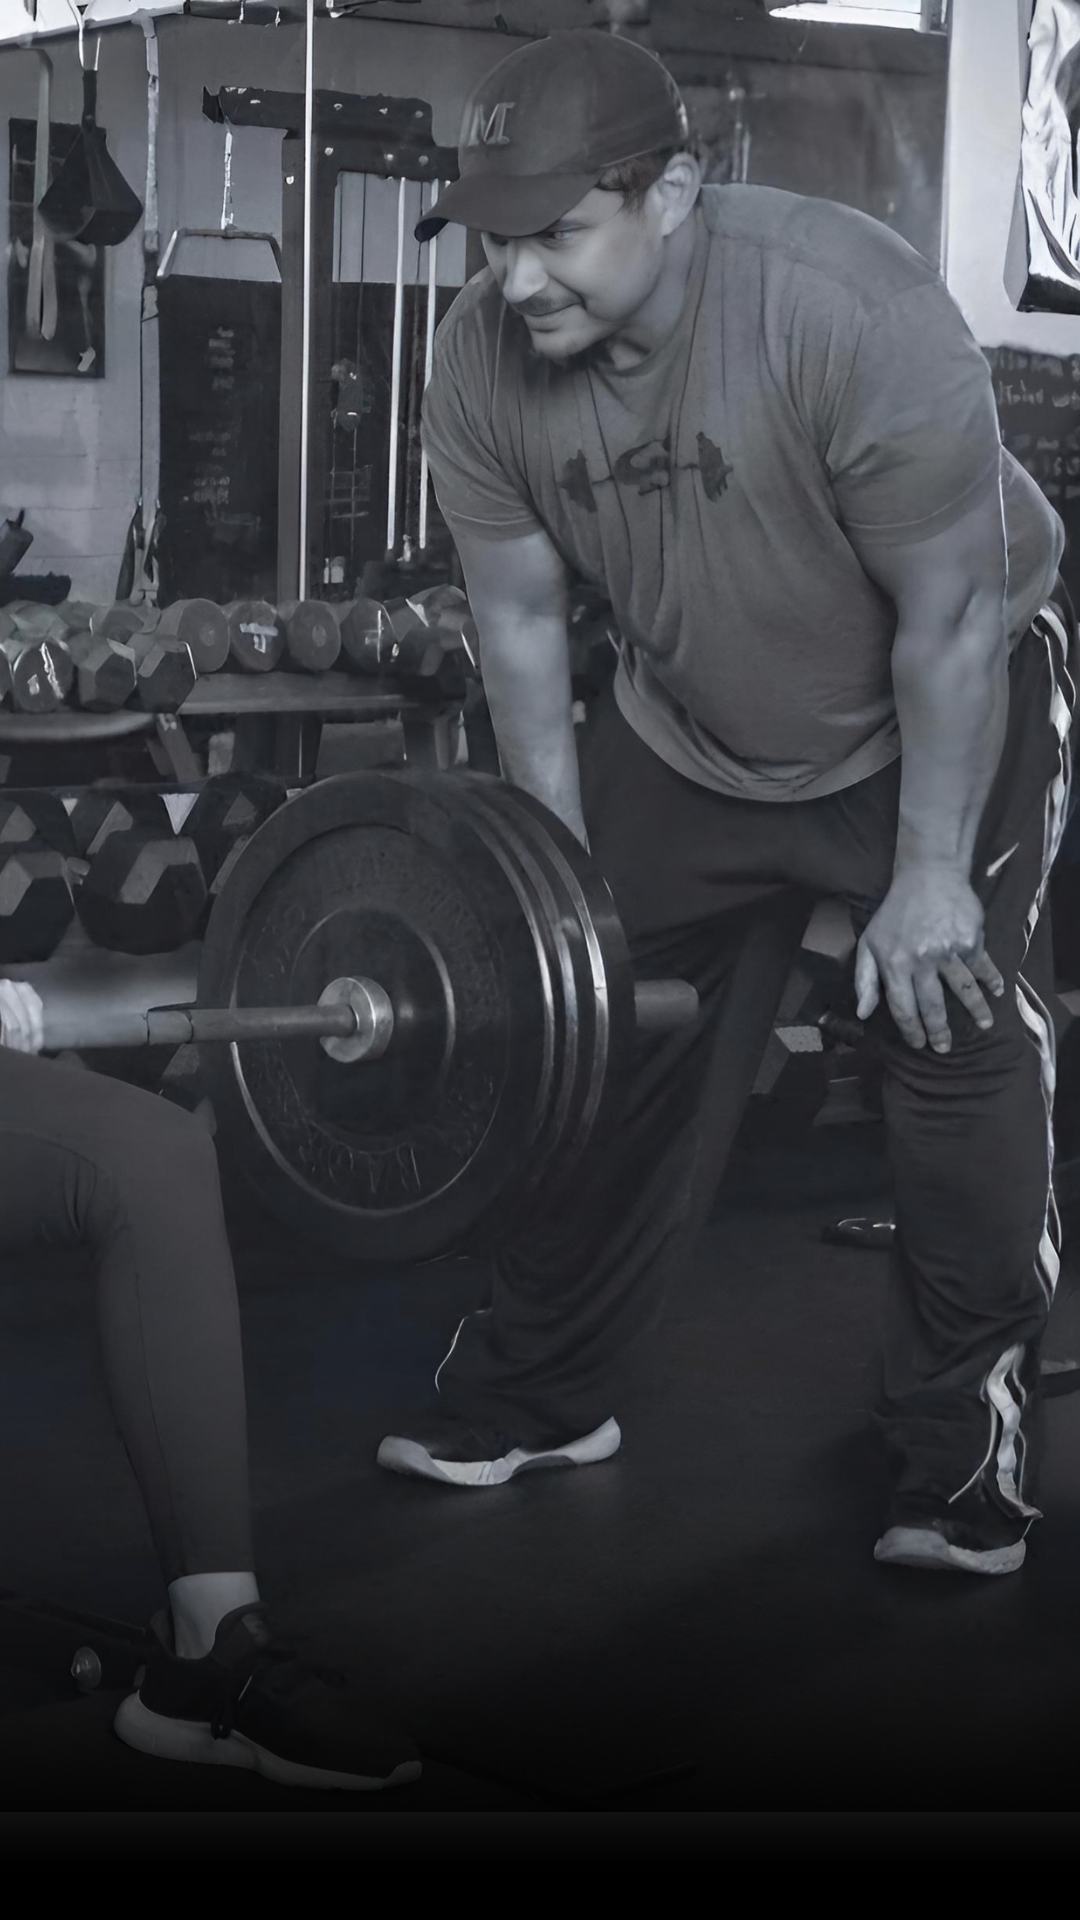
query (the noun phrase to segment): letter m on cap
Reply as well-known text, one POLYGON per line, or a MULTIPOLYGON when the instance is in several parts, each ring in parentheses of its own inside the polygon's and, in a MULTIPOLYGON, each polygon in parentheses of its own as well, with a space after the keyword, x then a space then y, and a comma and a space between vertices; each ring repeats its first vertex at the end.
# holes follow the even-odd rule
POLYGON ((515 103, 511 102, 499 102, 490 110, 480 104, 474 108, 468 125, 465 145, 469 147, 492 146, 509 146, 511 142, 506 131, 506 120, 515 103))

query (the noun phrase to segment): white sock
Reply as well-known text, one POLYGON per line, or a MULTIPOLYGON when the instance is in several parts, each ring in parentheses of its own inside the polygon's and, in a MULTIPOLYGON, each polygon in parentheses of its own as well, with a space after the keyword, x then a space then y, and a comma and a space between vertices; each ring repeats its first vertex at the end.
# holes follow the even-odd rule
POLYGON ((258 1603, 260 1597, 255 1575, 250 1572, 233 1572, 183 1576, 169 1585, 168 1591, 172 1616, 176 1654, 183 1659, 203 1659, 212 1649, 218 1625, 226 1615, 238 1608, 258 1603))

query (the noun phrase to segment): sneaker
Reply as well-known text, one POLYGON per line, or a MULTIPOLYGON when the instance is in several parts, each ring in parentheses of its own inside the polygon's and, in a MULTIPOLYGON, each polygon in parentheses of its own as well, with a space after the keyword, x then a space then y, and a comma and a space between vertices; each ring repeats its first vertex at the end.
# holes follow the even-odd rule
POLYGON ((322 1789, 373 1790, 405 1784, 420 1777, 420 1761, 409 1742, 377 1732, 363 1722, 342 1696, 340 1677, 323 1675, 298 1663, 293 1647, 276 1638, 260 1605, 231 1611, 220 1623, 211 1653, 200 1660, 179 1659, 172 1650, 171 1623, 162 1615, 153 1622, 154 1646, 137 1691, 123 1700, 113 1725, 120 1739, 136 1750, 160 1758, 250 1769, 279 1784, 322 1789))
POLYGON ((378 1464, 394 1472, 432 1479, 459 1486, 480 1487, 498 1486, 526 1471, 593 1464, 613 1456, 621 1444, 621 1431, 613 1418, 584 1437, 531 1447, 518 1446, 509 1436, 492 1429, 474 1428, 452 1417, 417 1425, 410 1434, 392 1435, 383 1440, 376 1455, 378 1464))
POLYGON ((875 1546, 874 1557, 877 1562, 932 1571, 956 1571, 987 1575, 1004 1575, 1018 1570, 1024 1562, 1027 1548, 1023 1540, 991 1548, 971 1548, 956 1544, 937 1526, 894 1526, 887 1531, 875 1546))

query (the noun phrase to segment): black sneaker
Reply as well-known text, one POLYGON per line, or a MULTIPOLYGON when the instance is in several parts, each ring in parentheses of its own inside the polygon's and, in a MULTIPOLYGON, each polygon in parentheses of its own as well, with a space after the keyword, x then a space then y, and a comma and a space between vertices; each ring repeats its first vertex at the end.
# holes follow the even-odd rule
POLYGON ((378 1450, 377 1463, 388 1470, 465 1487, 498 1487, 524 1471, 594 1464, 613 1456, 621 1444, 621 1431, 613 1418, 586 1436, 523 1448, 509 1436, 492 1429, 474 1428, 457 1418, 449 1417, 420 1423, 410 1433, 385 1437, 378 1450))
POLYGON ((230 1611, 219 1625, 211 1654, 199 1660, 179 1659, 172 1650, 171 1622, 163 1615, 153 1621, 154 1647, 139 1688, 121 1704, 113 1726, 122 1741, 141 1752, 162 1758, 251 1769, 280 1784, 323 1789, 372 1790, 401 1785, 420 1777, 420 1762, 410 1742, 375 1731, 358 1717, 331 1679, 299 1664, 292 1646, 276 1638, 260 1605, 230 1611))

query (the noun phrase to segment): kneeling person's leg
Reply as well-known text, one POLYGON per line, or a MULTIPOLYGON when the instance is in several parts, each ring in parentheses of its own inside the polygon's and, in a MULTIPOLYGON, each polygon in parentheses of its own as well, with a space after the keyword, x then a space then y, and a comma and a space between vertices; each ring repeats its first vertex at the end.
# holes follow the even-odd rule
POLYGON ((171 1616, 155 1620, 151 1655, 139 1689, 121 1704, 114 1726, 127 1745, 158 1757, 251 1768, 281 1783, 320 1788, 371 1789, 406 1783, 421 1772, 412 1742, 382 1731, 301 1663, 271 1630, 252 1570, 244 1391, 238 1307, 213 1143, 202 1127, 167 1103, 103 1076, 0 1051, 0 1245, 11 1248, 43 1240, 87 1247, 96 1268, 103 1356, 114 1411, 142 1491, 169 1592, 171 1616))
POLYGON ((194 1607, 193 1577, 217 1576, 222 1599, 235 1605, 252 1596, 227 1580, 252 1568, 247 1469, 246 1416, 238 1305, 213 1140, 195 1121, 169 1103, 104 1075, 0 1051, 0 1242, 8 1248, 40 1241, 86 1247, 94 1263, 103 1365, 114 1414, 144 1497, 156 1548, 167 1583, 188 1581, 183 1593, 194 1607))

